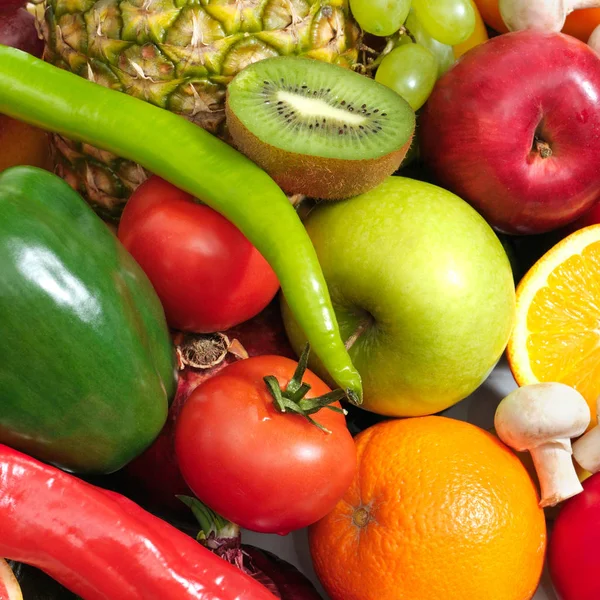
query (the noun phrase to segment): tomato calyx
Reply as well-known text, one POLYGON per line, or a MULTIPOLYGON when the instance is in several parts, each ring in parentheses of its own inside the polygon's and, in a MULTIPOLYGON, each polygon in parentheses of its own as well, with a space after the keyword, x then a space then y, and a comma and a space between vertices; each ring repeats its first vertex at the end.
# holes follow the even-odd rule
POLYGON ((341 400, 347 395, 342 389, 334 390, 321 396, 306 399, 306 394, 311 390, 311 386, 302 381, 307 368, 310 347, 307 343, 303 351, 294 374, 288 383, 285 389, 282 389, 276 377, 272 376, 267 376, 263 378, 273 398, 274 405, 279 412, 296 414, 302 416, 325 433, 331 434, 331 431, 316 421, 310 416, 324 408, 346 415, 347 411, 332 404, 341 400))

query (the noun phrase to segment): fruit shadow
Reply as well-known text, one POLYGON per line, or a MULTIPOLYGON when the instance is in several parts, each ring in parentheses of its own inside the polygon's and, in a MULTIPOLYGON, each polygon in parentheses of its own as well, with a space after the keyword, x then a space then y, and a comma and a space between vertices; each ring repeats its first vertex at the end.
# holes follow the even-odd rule
POLYGON ((550 578, 547 565, 545 565, 544 570, 540 584, 536 594, 532 600, 559 600, 558 596, 554 589, 553 585, 550 578))
POLYGON ((254 545, 260 548, 267 549, 283 559, 294 565, 312 582, 319 593, 324 600, 329 598, 326 594, 315 573, 311 560, 308 542, 307 529, 301 529, 285 536, 274 535, 270 534, 262 534, 249 531, 243 529, 242 538, 244 543, 254 545))
POLYGON ((307 529, 304 529, 293 533, 293 543, 298 559, 299 568, 313 583, 319 594, 320 594, 324 600, 329 598, 315 573, 309 549, 307 529))
POLYGON ((444 416, 467 421, 489 431, 493 428, 495 411, 502 398, 518 387, 511 373, 504 355, 483 384, 467 398, 449 409, 440 413, 444 416))

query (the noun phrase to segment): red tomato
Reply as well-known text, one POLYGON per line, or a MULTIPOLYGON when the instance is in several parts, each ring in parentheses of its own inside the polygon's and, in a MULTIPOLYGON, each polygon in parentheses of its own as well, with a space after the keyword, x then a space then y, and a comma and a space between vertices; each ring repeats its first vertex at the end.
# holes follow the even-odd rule
MULTIPOLYGON (((330 512, 349 487, 356 469, 355 446, 342 414, 323 407, 311 417, 332 432, 326 433, 300 415, 279 412, 263 379, 267 375, 274 375, 284 390, 298 365, 294 360, 276 356, 260 356, 233 363, 199 386, 188 399, 180 414, 175 436, 175 449, 181 471, 187 483, 198 498, 224 517, 244 528, 259 532, 284 534, 312 524, 330 512)), ((306 397, 310 398, 328 393, 331 389, 312 373, 307 370, 302 380, 312 386, 306 397)))
POLYGON ((276 275, 263 257, 235 226, 211 208, 194 201, 193 197, 158 177, 152 177, 138 188, 128 202, 119 225, 118 237, 149 277, 163 305, 169 325, 176 329, 201 333, 208 333, 228 329, 252 318, 265 308, 277 293, 279 285, 276 275))
POLYGON ((583 483, 584 492, 566 501, 561 510, 555 523, 548 550, 548 562, 553 583, 562 600, 598 600, 600 596, 600 554, 598 550, 600 546, 600 474, 596 474, 583 483))

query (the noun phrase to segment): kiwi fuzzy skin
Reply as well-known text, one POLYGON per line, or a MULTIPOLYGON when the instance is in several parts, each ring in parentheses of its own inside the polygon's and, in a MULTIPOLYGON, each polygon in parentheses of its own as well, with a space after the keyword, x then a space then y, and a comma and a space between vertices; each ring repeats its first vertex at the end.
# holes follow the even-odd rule
POLYGON ((230 108, 227 101, 226 106, 227 126, 235 147, 268 173, 287 195, 300 194, 322 200, 341 200, 353 197, 366 192, 376 187, 399 168, 411 145, 414 131, 404 146, 384 156, 364 160, 334 159, 290 152, 264 142, 247 129, 230 108))

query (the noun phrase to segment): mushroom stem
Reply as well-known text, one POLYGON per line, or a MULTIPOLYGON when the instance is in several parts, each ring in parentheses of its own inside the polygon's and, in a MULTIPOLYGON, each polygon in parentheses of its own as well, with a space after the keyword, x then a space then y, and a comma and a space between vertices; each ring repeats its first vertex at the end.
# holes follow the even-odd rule
POLYGON ((570 439, 560 439, 539 446, 530 450, 533 461, 540 481, 541 495, 540 507, 553 506, 583 491, 582 485, 578 478, 573 465, 570 439))
POLYGON ((587 471, 593 474, 600 471, 600 426, 596 426, 573 444, 573 451, 574 457, 578 464, 587 471))

